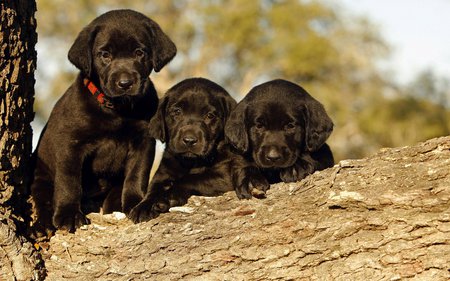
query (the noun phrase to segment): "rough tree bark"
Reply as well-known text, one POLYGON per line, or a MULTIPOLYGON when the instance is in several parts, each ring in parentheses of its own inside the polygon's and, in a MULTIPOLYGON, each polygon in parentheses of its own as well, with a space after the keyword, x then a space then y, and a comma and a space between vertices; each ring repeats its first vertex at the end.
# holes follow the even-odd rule
POLYGON ((411 147, 385 149, 366 159, 342 161, 334 167, 314 174, 299 183, 272 185, 265 200, 240 200, 231 192, 217 198, 193 197, 186 206, 148 222, 135 225, 126 219, 113 215, 90 214, 92 224, 84 227, 73 234, 58 232, 50 241, 45 252, 49 280, 261 280, 450 280, 450 137, 442 137, 411 147))
POLYGON ((11 1, 7 0, 0 3, 1 12, 0 33, 0 171, 0 280, 32 280, 41 278, 43 274, 43 265, 40 255, 27 240, 23 235, 26 224, 26 191, 29 178, 32 135, 30 124, 33 118, 34 74, 36 59, 35 44, 37 40, 35 19, 34 14, 36 7, 35 1, 11 1))

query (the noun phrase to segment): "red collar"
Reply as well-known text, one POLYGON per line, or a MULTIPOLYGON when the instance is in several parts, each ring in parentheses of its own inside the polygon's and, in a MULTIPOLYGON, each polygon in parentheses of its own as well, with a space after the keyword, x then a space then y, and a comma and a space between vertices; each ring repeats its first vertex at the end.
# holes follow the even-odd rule
POLYGON ((92 95, 94 96, 99 103, 100 104, 108 108, 113 109, 114 107, 110 100, 106 97, 105 98, 105 94, 100 91, 94 84, 93 82, 86 78, 84 78, 83 81, 84 84, 92 95))

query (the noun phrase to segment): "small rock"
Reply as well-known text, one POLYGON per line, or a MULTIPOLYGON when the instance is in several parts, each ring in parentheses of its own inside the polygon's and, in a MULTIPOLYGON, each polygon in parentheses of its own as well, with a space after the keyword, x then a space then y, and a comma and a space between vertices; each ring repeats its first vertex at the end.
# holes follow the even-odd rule
POLYGON ((184 207, 181 206, 177 207, 171 207, 169 210, 169 212, 178 212, 191 214, 194 213, 195 209, 191 207, 184 207))

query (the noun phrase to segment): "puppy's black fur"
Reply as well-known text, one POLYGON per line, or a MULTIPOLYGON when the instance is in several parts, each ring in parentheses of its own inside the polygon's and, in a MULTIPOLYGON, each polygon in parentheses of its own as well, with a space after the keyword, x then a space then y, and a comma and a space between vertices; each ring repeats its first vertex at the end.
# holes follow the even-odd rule
POLYGON ((148 122, 156 111, 158 102, 156 91, 149 77, 152 70, 158 71, 176 55, 176 48, 174 44, 154 21, 140 13, 129 10, 114 10, 101 15, 81 31, 69 51, 68 58, 81 71, 76 80, 55 105, 35 152, 36 165, 31 190, 35 211, 37 217, 34 226, 36 235, 49 234, 56 228, 73 231, 78 227, 89 222, 85 215, 89 211, 97 210, 102 206, 105 213, 118 209, 127 212, 142 199, 148 184, 149 173, 154 156, 154 139, 148 135, 148 122), (104 95, 94 97, 83 82, 87 77, 104 95))
POLYGON ((202 78, 192 78, 180 82, 169 90, 160 103, 156 114, 150 123, 151 132, 154 137, 167 144, 159 168, 151 182, 149 191, 143 201, 130 211, 130 218, 135 222, 148 220, 167 210, 171 206, 184 204, 191 194, 214 196, 234 189, 239 198, 251 198, 253 193, 256 196, 263 196, 269 185, 263 176, 258 172, 256 167, 239 155, 232 153, 229 146, 224 142, 224 126, 231 110, 235 107, 236 103, 224 89, 212 81, 202 78))
POLYGON ((261 169, 271 183, 282 181, 287 182, 298 181, 317 170, 321 170, 334 165, 333 155, 329 147, 325 142, 331 133, 334 125, 322 105, 305 91, 302 87, 285 80, 278 79, 264 83, 253 88, 237 106, 230 115, 225 128, 226 137, 239 152, 245 155, 261 169))

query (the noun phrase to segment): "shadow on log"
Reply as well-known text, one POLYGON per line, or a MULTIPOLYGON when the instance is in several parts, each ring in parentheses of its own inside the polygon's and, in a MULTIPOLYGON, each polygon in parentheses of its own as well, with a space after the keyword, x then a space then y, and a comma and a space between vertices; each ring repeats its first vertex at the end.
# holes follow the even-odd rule
POLYGON ((135 225, 118 214, 103 216, 91 213, 92 224, 84 227, 74 234, 58 233, 51 240, 45 254, 48 280, 287 280, 396 280, 407 278, 414 280, 448 280, 450 276, 450 137, 441 137, 415 146, 382 150, 369 158, 342 161, 334 167, 314 174, 299 183, 273 185, 264 200, 238 200, 233 192, 217 198, 192 197, 188 204, 149 222, 135 225))

